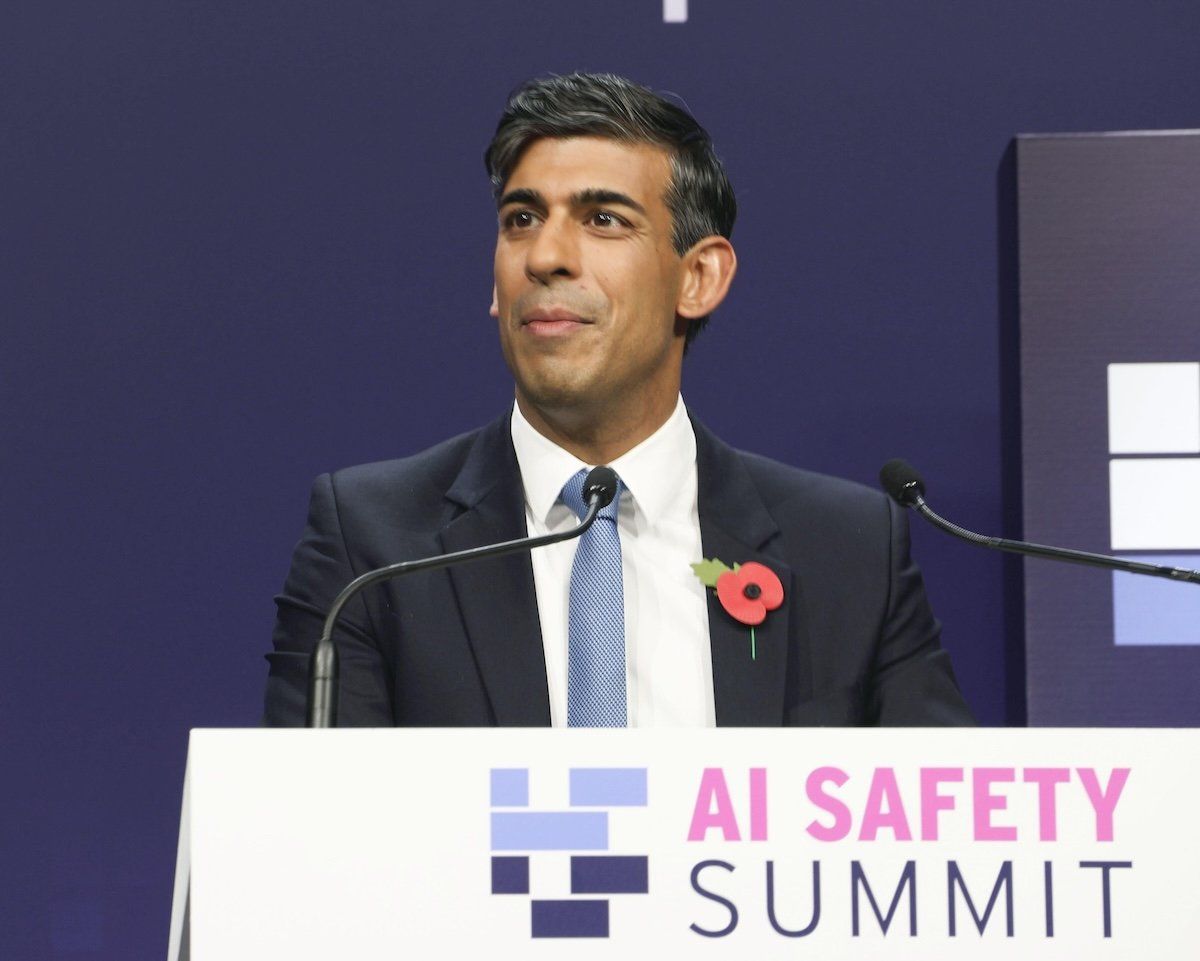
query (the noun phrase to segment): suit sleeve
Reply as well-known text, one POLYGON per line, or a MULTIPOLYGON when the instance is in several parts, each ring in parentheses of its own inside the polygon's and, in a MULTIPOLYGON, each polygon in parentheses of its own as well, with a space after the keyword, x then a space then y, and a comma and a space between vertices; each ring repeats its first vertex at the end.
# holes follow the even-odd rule
MULTIPOLYGON (((339 517, 335 478, 327 474, 318 477, 312 488, 306 529, 295 549, 283 592, 275 598, 277 609, 272 652, 266 655, 269 665, 265 699, 264 724, 268 726, 305 726, 309 656, 322 632, 324 618, 338 592, 362 571, 353 570, 339 517)), ((338 650, 340 670, 339 703, 339 726, 390 726, 394 725, 388 676, 367 606, 361 596, 351 600, 342 613, 333 635, 338 650)))
POLYGON ((868 708, 873 723, 882 726, 973 726, 976 722, 957 685, 949 656, 940 643, 940 625, 934 617, 926 596, 921 574, 911 557, 907 515, 888 498, 887 502, 890 531, 890 579, 887 609, 874 665, 868 708))

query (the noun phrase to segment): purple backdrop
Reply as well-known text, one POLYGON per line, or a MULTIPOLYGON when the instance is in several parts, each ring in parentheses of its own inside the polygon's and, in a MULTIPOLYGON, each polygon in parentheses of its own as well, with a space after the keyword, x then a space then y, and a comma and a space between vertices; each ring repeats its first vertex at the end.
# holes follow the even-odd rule
MULTIPOLYGON (((0 947, 20 959, 153 957, 164 949, 187 729, 257 722, 273 604, 303 519, 310 477, 331 467, 403 454, 494 417, 511 392, 487 314, 493 219, 480 157, 508 89, 532 73, 608 68, 680 94, 713 133, 740 194, 740 275, 731 299, 688 360, 684 395, 707 423, 732 442, 782 460, 871 482, 882 461, 902 453, 925 471, 939 509, 987 531, 1002 526, 1001 340, 997 318, 996 166, 1015 132, 1194 126, 1200 8, 1193 3, 1013 2, 1004 4, 772 3, 691 0, 687 24, 664 24, 659 0, 528 0, 514 7, 478 2, 43 2, 7 7, 0 28, 0 278, 5 620, 0 808, 0 947)), ((1007 677, 1001 561, 920 529, 914 539, 966 693, 984 722, 1021 721, 1020 678, 1007 677)))

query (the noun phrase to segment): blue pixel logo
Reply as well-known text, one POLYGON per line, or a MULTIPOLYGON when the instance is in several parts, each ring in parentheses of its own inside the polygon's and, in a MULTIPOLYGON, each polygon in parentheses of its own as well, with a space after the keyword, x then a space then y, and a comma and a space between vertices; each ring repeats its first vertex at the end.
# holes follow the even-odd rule
MULTIPOLYGON (((1108 402, 1111 548, 1118 556, 1155 564, 1189 568, 1200 567, 1200 362, 1174 363, 1115 363, 1108 365, 1108 402)), ((1123 573, 1113 573, 1114 642, 1118 645, 1200 645, 1200 591, 1192 585, 1123 573)))
MULTIPOLYGON (((570 768, 568 810, 535 809, 530 802, 530 772, 528 768, 495 768, 490 770, 491 838, 491 893, 497 895, 529 897, 532 938, 607 938, 610 930, 610 895, 648 894, 648 856, 611 854, 610 833, 612 809, 643 808, 647 806, 647 768, 570 768), (565 858, 569 860, 569 891, 542 891, 536 879, 538 866, 565 858)), ((546 879, 564 876, 549 863, 546 879)))

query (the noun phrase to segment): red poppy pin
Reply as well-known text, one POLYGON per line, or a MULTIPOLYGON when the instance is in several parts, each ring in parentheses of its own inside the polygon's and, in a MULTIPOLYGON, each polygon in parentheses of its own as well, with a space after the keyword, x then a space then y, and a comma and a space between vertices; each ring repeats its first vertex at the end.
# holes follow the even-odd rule
POLYGON ((691 564, 693 571, 704 585, 715 590, 723 609, 736 620, 750 626, 751 651, 752 659, 756 659, 756 645, 754 627, 764 621, 768 612, 780 607, 784 598, 782 583, 773 570, 759 563, 734 564, 732 568, 716 558, 691 564))

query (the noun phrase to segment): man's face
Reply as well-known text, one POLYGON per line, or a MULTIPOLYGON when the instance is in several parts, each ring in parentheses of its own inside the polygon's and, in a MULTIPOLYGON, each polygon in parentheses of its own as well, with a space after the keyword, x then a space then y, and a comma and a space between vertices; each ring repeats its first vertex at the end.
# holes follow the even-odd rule
POLYGON ((619 404, 672 405, 679 388, 684 337, 676 332, 676 304, 683 275, 681 260, 671 245, 671 215, 664 202, 672 168, 666 150, 590 136, 566 139, 540 139, 527 147, 505 185, 499 209, 499 230, 495 254, 495 301, 492 312, 497 317, 502 348, 524 409, 530 404, 545 415, 598 414, 619 404))

